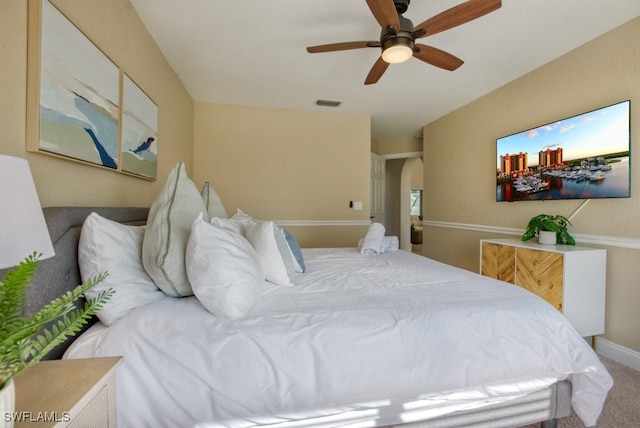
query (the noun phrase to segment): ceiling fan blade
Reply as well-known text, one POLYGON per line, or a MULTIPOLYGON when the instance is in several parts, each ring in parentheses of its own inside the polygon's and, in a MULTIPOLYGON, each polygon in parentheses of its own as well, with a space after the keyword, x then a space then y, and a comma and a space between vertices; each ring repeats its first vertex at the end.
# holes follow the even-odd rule
POLYGON ((400 27, 399 18, 393 0, 367 0, 367 3, 372 13, 383 30, 391 27, 397 31, 400 27))
POLYGON ((380 43, 377 41, 356 41, 352 42, 346 42, 329 44, 307 47, 307 51, 310 53, 317 53, 338 51, 372 47, 380 47, 380 43))
POLYGON ((433 35, 468 22, 485 15, 500 8, 501 6, 501 0, 470 0, 432 17, 415 27, 413 31, 414 37, 419 38, 433 35))
POLYGON ((374 84, 378 81, 387 69, 389 64, 380 57, 373 66, 365 80, 365 85, 374 84))
POLYGON ((432 65, 446 70, 453 71, 462 65, 463 61, 456 57, 446 52, 436 48, 422 44, 415 44, 414 51, 414 57, 432 65))

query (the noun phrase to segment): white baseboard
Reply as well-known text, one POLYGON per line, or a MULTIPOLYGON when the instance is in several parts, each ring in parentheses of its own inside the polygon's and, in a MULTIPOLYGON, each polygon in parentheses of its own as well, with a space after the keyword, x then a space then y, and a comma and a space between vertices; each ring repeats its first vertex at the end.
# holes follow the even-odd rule
POLYGON ((640 371, 640 352, 624 347, 602 338, 596 338, 596 350, 598 354, 631 368, 640 371))

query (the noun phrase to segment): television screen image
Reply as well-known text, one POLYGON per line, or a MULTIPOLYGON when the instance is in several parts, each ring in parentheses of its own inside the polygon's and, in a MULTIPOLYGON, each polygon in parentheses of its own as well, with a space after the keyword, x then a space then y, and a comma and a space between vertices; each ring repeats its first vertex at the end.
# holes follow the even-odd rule
POLYGON ((625 101, 497 139, 496 198, 498 202, 508 201, 613 198, 630 198, 630 101, 625 101))

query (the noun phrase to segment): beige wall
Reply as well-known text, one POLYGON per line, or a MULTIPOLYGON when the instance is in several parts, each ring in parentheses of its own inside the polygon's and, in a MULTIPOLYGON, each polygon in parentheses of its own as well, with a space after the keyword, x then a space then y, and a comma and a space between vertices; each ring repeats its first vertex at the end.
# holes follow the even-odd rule
POLYGON ((423 142, 421 138, 415 137, 404 137, 402 138, 380 140, 372 140, 371 148, 373 152, 379 155, 412 154, 422 152, 422 148, 423 142))
POLYGON ((406 162, 405 158, 399 159, 388 159, 385 163, 385 219, 384 223, 386 230, 386 235, 393 236, 400 236, 401 232, 401 184, 402 172, 406 162))
POLYGON ((355 246, 367 229, 361 224, 370 220, 370 120, 368 116, 296 111, 283 109, 200 103, 195 104, 194 160, 194 181, 198 187, 208 180, 216 190, 230 215, 239 208, 255 218, 277 220, 287 222, 308 222, 309 226, 290 227, 302 246, 355 246), (363 201, 363 210, 358 212, 349 207, 349 201, 363 201), (332 227, 332 222, 346 222, 346 226, 332 227))
MULTIPOLYGON (((592 41, 560 58, 424 127, 424 213, 426 221, 523 229, 531 217, 542 212, 570 216, 583 201, 537 201, 514 203, 495 203, 495 140, 499 137, 624 100, 631 99, 632 165, 636 163, 640 148, 640 44, 628 42, 640 39, 640 17, 592 41)), ((637 328, 640 323, 640 283, 640 250, 609 246, 608 251, 607 271, 606 339, 633 350, 640 351, 640 335, 637 328)), ((591 235, 640 239, 640 169, 634 166, 631 175, 632 197, 627 199, 590 200, 575 217, 570 233, 591 235)), ((479 238, 496 236, 488 233, 444 228, 436 223, 425 229, 424 250, 427 256, 474 271, 479 269, 479 238)))
POLYGON ((0 102, 0 153, 27 158, 30 164, 42 206, 83 205, 122 206, 126 205, 150 206, 170 169, 182 159, 191 171, 193 155, 193 101, 182 85, 150 36, 128 0, 52 0, 54 4, 109 57, 136 81, 143 90, 157 103, 159 111, 158 145, 159 151, 158 180, 154 182, 128 176, 99 168, 35 153, 29 153, 25 150, 27 67, 27 2, 22 0, 0 0, 0 102))
POLYGON ((417 162, 411 173, 411 189, 423 189, 423 163, 420 158, 420 162, 417 162))

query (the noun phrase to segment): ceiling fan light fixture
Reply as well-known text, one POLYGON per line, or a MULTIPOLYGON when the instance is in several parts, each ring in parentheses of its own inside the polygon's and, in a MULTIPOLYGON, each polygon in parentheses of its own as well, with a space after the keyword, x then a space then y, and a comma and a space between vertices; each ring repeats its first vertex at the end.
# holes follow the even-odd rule
POLYGON ((368 85, 376 83, 385 72, 390 64, 402 63, 413 57, 428 64, 450 71, 455 70, 463 64, 462 60, 443 50, 415 42, 418 39, 436 34, 472 21, 500 8, 503 0, 467 0, 436 15, 432 16, 417 26, 414 26, 411 20, 404 17, 403 13, 407 11, 410 0, 367 0, 367 4, 374 17, 380 26, 380 36, 379 41, 358 41, 334 43, 307 47, 308 53, 329 52, 366 48, 381 48, 381 56, 377 59, 366 78, 363 84, 368 85))
POLYGON ((383 39, 382 44, 383 51, 382 52, 382 59, 389 64, 395 64, 405 62, 413 56, 413 40, 407 37, 396 35, 396 36, 383 39))
POLYGON ((388 63, 393 64, 401 63, 406 61, 411 58, 413 54, 413 50, 409 46, 403 45, 396 45, 389 47, 383 51, 382 56, 383 60, 388 63))

